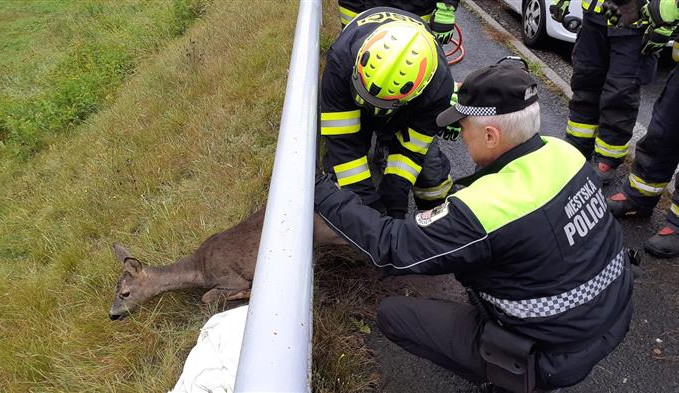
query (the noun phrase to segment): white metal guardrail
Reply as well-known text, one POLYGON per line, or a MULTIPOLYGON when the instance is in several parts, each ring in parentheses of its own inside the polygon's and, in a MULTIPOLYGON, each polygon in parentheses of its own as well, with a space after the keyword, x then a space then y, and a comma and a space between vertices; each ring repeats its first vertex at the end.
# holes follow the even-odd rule
POLYGON ((235 386, 235 392, 310 392, 313 276, 312 252, 314 176, 316 155, 317 109, 319 63, 319 34, 321 18, 321 0, 300 0, 298 16, 275 159, 252 291, 235 386))

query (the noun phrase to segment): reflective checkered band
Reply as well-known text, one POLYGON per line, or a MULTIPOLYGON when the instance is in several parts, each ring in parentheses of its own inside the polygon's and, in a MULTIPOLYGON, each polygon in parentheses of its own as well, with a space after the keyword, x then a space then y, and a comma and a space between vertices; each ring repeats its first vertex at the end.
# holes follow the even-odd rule
POLYGON ((614 281, 622 273, 624 266, 624 254, 622 249, 617 256, 598 274, 593 278, 577 287, 561 294, 552 296, 532 299, 516 300, 499 299, 483 292, 479 293, 482 298, 497 307, 508 315, 519 318, 536 318, 553 316, 564 312, 590 301, 596 297, 614 281))
POLYGON ((493 116, 497 114, 497 107, 481 107, 467 106, 456 103, 455 106, 456 110, 462 114, 469 116, 493 116))

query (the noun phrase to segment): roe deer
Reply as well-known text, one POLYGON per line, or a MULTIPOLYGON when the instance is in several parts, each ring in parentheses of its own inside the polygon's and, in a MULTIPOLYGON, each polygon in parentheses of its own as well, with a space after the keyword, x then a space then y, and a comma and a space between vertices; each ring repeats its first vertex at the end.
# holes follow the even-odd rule
MULTIPOLYGON (((121 320, 150 298, 167 291, 189 288, 204 288, 209 289, 202 297, 203 303, 211 303, 220 299, 233 300, 249 299, 258 251, 265 209, 263 208, 231 228, 213 235, 203 242, 192 255, 182 258, 173 264, 162 266, 145 266, 124 247, 116 243, 113 246, 114 253, 123 264, 123 272, 117 283, 114 301, 109 313, 111 320, 121 320)), ((347 243, 333 232, 318 215, 314 215, 314 245, 342 245, 347 243)))

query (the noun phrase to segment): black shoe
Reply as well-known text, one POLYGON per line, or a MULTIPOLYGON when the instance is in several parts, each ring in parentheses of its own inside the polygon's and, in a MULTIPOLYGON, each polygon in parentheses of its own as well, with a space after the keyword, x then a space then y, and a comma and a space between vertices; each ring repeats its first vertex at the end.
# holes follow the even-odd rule
POLYGON ((669 227, 663 227, 653 236, 646 241, 644 245, 646 251, 659 258, 670 258, 679 256, 679 234, 673 229, 669 227))
POLYGON ((607 204, 613 216, 617 218, 630 216, 641 217, 648 217, 652 215, 653 209, 643 209, 629 199, 624 193, 620 192, 611 196, 606 199, 607 204))

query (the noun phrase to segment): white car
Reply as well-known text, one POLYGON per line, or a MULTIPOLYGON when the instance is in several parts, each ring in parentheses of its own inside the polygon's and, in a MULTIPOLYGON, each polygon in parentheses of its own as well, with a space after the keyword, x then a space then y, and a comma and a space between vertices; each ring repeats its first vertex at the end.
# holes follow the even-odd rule
POLYGON ((573 0, 570 4, 569 13, 564 20, 563 24, 557 22, 551 18, 549 11, 551 0, 501 0, 505 3, 514 11, 522 15, 522 38, 524 43, 530 47, 535 47, 544 41, 547 36, 560 40, 570 42, 575 42, 577 32, 581 26, 582 22, 582 9, 580 0, 573 0))

